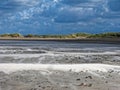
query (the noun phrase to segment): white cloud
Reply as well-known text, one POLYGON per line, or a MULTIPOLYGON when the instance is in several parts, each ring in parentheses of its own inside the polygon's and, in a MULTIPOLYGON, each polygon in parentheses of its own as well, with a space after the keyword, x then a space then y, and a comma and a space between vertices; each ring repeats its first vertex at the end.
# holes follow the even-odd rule
POLYGON ((107 27, 119 28, 120 26, 119 17, 120 19, 120 11, 119 6, 116 6, 119 4, 119 0, 0 0, 0 14, 2 15, 0 18, 1 27, 0 30, 4 30, 7 28, 13 30, 15 30, 14 26, 15 27, 19 30, 18 28, 21 27, 23 28, 20 30, 26 30, 26 28, 32 28, 36 30, 37 29, 45 30, 47 31, 46 27, 47 29, 48 25, 50 27, 48 28, 49 30, 51 25, 52 30, 56 30, 56 28, 60 30, 85 30, 91 28, 91 30, 96 29, 94 30, 98 29, 101 30, 101 26, 102 27, 108 30, 113 28, 109 28, 107 27), (10 23, 14 25, 12 25, 10 27, 10 23), (32 24, 34 26, 31 26, 31 22, 32 24), (34 24, 35 22, 35 26, 34 24))
POLYGON ((14 0, 28 6, 38 5, 40 2, 40 0, 14 0))
POLYGON ((55 2, 59 2, 59 0, 52 0, 55 2))
POLYGON ((28 11, 22 11, 24 12, 19 12, 19 13, 21 17, 21 19, 29 19, 32 15, 27 12, 28 11))

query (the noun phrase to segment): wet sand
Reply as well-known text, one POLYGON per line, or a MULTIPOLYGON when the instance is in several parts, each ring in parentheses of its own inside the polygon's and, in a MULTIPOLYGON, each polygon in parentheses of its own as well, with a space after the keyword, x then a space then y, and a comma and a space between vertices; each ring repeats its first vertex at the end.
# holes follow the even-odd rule
POLYGON ((68 42, 77 43, 75 42, 82 43, 105 43, 114 44, 118 44, 119 43, 120 45, 120 38, 66 38, 62 39, 56 38, 21 38, 23 37, 19 38, 10 38, 12 37, 9 38, 5 37, 7 38, 3 37, 0 37, 0 40, 15 40, 19 41, 17 40, 24 41, 51 41, 64 42, 68 42))
POLYGON ((8 41, 2 40, 4 41, 0 41, 0 90, 120 90, 120 48, 119 44, 94 44, 96 43, 88 44, 89 43, 84 44, 77 42, 72 43, 68 42, 67 43, 63 41, 61 42, 52 42, 54 41, 47 42, 29 41, 24 41, 26 42, 20 41, 8 41))

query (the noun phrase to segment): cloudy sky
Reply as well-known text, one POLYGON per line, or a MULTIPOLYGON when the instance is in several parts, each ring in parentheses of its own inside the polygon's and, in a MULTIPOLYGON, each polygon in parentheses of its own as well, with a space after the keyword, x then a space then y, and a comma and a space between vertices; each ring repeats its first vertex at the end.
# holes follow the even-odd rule
POLYGON ((16 32, 24 34, 30 33, 37 34, 64 34, 80 32, 94 33, 109 32, 120 32, 120 0, 0 0, 0 33, 14 33, 16 32))

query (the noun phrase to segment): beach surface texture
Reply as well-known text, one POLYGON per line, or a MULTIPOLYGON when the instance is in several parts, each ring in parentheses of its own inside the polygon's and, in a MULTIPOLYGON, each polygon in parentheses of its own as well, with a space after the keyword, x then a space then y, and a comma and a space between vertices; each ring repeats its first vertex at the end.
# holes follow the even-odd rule
POLYGON ((61 41, 60 42, 54 41, 30 41, 0 40, 0 90, 120 90, 120 45, 118 44, 114 44, 94 43, 69 42, 61 41))

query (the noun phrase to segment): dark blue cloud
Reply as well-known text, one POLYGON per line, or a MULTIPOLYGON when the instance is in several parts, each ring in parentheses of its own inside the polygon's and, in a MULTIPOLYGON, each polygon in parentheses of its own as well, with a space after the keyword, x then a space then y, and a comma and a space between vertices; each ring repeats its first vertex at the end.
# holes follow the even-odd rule
POLYGON ((62 23, 73 23, 81 21, 85 21, 85 22, 90 20, 94 18, 95 16, 95 12, 93 8, 68 8, 70 9, 65 9, 59 12, 60 13, 56 16, 58 17, 55 17, 55 22, 62 23))
POLYGON ((82 3, 86 3, 90 1, 88 0, 62 0, 60 1, 64 4, 71 5, 76 5, 82 3))
POLYGON ((10 33, 15 32, 26 33, 30 33, 49 34, 53 34, 57 33, 60 34, 64 33, 83 32, 91 32, 95 33, 99 32, 116 31, 120 31, 120 0, 0 0, 0 16, 1 14, 0 21, 0 29, 1 33, 10 33))
POLYGON ((117 12, 119 12, 120 10, 120 0, 110 0, 108 4, 110 9, 111 10, 117 12))
POLYGON ((1 15, 6 13, 10 13, 14 11, 20 6, 18 2, 10 0, 1 0, 0 3, 0 10, 1 14, 0 12, 1 15))

